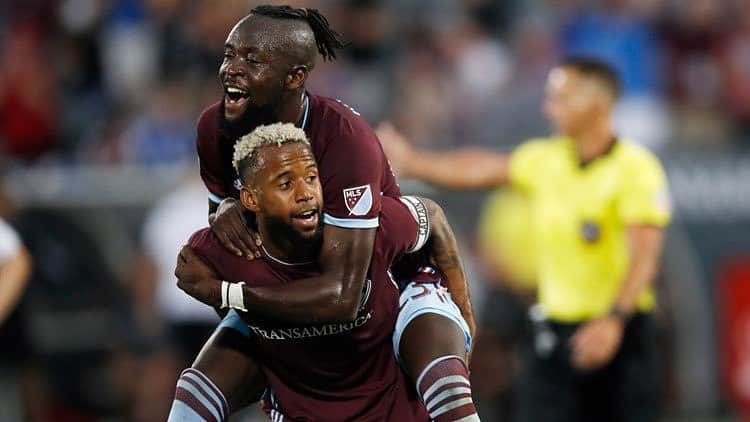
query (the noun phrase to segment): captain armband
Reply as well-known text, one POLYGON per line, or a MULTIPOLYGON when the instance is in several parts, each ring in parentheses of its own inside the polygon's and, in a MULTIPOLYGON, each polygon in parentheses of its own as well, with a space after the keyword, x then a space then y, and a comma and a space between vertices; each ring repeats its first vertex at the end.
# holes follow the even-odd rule
POLYGON ((400 199, 407 207, 418 224, 418 229, 415 243, 413 247, 409 249, 407 253, 412 253, 420 250, 425 244, 429 238, 430 234, 430 226, 429 215, 426 207, 419 197, 411 196, 402 196, 400 199))

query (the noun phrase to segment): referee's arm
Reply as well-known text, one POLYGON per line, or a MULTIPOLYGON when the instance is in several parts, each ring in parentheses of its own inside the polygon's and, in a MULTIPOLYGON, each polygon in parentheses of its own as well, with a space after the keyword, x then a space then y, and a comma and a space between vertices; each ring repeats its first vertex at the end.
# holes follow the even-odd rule
POLYGON ((630 264, 622 286, 612 309, 612 313, 616 316, 628 316, 634 312, 639 295, 653 282, 658 270, 664 236, 664 228, 651 225, 632 225, 627 227, 627 238, 630 255, 630 264))
POLYGON ((389 124, 383 124, 377 129, 377 134, 393 169, 400 177, 418 179, 440 187, 459 190, 470 189, 491 189, 505 184, 510 181, 510 156, 481 148, 467 148, 442 152, 434 152, 414 149, 404 136, 389 124))
POLYGON ((605 365, 614 357, 621 344, 626 318, 634 312, 639 295, 652 283, 656 275, 661 254, 664 235, 664 231, 662 227, 651 225, 629 225, 627 229, 627 239, 630 256, 630 263, 621 287, 610 313, 599 318, 592 320, 581 326, 571 340, 573 351, 573 364, 582 369, 594 369, 605 365))

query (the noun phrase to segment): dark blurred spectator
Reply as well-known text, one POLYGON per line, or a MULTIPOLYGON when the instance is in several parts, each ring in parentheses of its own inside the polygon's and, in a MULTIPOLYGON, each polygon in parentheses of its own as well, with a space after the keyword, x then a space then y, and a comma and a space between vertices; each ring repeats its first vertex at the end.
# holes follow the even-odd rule
POLYGON ((57 134, 58 88, 53 64, 50 60, 52 53, 44 42, 43 35, 38 27, 32 24, 14 24, 4 41, 1 54, 3 66, 0 70, 0 148, 5 153, 18 159, 29 160, 39 157, 55 143, 57 134))
POLYGON ((18 216, 17 227, 36 263, 26 296, 19 310, 20 331, 15 334, 12 342, 2 341, 4 345, 13 344, 13 349, 19 349, 16 367, 24 370, 24 404, 31 420, 62 420, 67 417, 74 417, 78 420, 91 420, 92 415, 107 413, 112 399, 112 388, 102 376, 107 355, 115 345, 127 343, 136 335, 127 323, 126 296, 117 284, 96 243, 78 224, 73 223, 60 212, 27 208, 18 216))
POLYGON ((547 125, 541 106, 548 72, 554 64, 557 56, 556 45, 553 35, 554 27, 548 17, 537 15, 528 15, 517 19, 513 30, 513 34, 508 41, 513 54, 509 79, 487 105, 478 109, 468 120, 469 129, 478 144, 494 148, 500 147, 508 149, 515 146, 523 140, 539 136, 545 132, 547 125))
POLYGON ((725 47, 723 51, 724 55, 723 60, 726 72, 725 97, 727 104, 727 108, 740 127, 744 136, 750 135, 750 0, 735 0, 733 9, 737 22, 737 27, 728 37, 725 47))
POLYGON ((386 117, 397 87, 394 83, 394 69, 398 47, 394 23, 384 0, 347 0, 341 8, 332 16, 334 28, 342 34, 348 45, 335 62, 327 63, 319 60, 317 65, 320 69, 312 74, 310 89, 316 92, 324 92, 329 96, 341 99, 350 105, 371 122, 376 122, 386 117))
POLYGON ((431 146, 452 145, 456 139, 463 141, 474 128, 474 116, 495 102, 511 75, 512 61, 504 44, 484 31, 479 25, 465 14, 459 13, 443 20, 443 26, 413 28, 397 72, 399 88, 393 103, 392 117, 417 143, 431 146))
POLYGON ((670 7, 664 36, 668 46, 668 56, 669 91, 676 117, 677 140, 688 143, 713 143, 726 139, 728 132, 726 117, 721 114, 722 99, 726 82, 722 69, 722 51, 727 40, 729 26, 724 13, 723 2, 712 0, 695 0, 676 4, 670 7))

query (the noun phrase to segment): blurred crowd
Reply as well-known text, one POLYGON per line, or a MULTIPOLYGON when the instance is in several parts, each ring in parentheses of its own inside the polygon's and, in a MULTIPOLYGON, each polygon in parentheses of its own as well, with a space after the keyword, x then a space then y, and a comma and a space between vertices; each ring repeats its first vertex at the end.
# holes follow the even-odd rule
MULTIPOLYGON (((0 330, 5 357, 0 360, 14 368, 6 377, 17 377, 16 396, 0 393, 0 406, 16 406, 33 420, 95 421, 105 416, 136 421, 164 420, 179 370, 190 362, 217 319, 201 305, 189 304, 175 286, 172 273, 176 252, 191 232, 207 224, 206 192, 197 176, 194 130, 199 111, 221 98, 217 76, 224 39, 233 25, 260 1, 241 0, 7 0, 0 3, 0 168, 44 169, 49 167, 136 166, 146 169, 168 164, 183 167, 179 185, 159 200, 129 205, 117 202, 105 212, 91 204, 23 209, 0 206, 0 214, 13 222, 38 265, 22 307, 0 330)), ((420 145, 437 149, 467 144, 509 149, 529 137, 549 133, 540 108, 547 72, 557 59, 569 55, 596 55, 614 65, 623 79, 623 97, 616 114, 618 132, 659 152, 693 148, 746 149, 750 130, 750 0, 290 0, 281 3, 320 9, 350 44, 335 62, 319 62, 308 86, 311 92, 345 100, 374 125, 388 119, 420 145)), ((519 341, 524 306, 531 300, 524 276, 512 290, 520 294, 510 299, 496 279, 510 279, 506 268, 483 255, 484 238, 473 242, 476 221, 468 214, 455 219, 470 275, 490 281, 475 294, 477 301, 490 303, 483 320, 494 321, 478 343, 475 387, 488 414, 503 417, 511 412, 513 374, 517 363, 508 345, 519 341)), ((500 232, 515 245, 519 263, 527 250, 522 221, 508 220, 503 228, 481 221, 482 234, 500 232)), ((508 219, 523 215, 508 198, 488 206, 510 207, 508 219)), ((117 196, 128 196, 128 181, 122 180, 117 196)), ((478 203, 470 197, 460 197, 456 202, 478 203)))
MULTIPOLYGON (((746 0, 611 0, 601 1, 379 0, 291 1, 322 9, 351 44, 336 63, 321 64, 310 88, 349 101, 372 122, 390 118, 420 143, 439 146, 457 143, 513 144, 526 135, 537 134, 544 123, 538 109, 545 73, 558 57, 573 54, 594 54, 614 64, 624 79, 624 96, 618 116, 622 132, 658 148, 670 144, 743 142, 750 122, 750 8, 746 0)), ((216 77, 220 48, 229 29, 254 3, 246 0, 192 2, 177 0, 35 0, 3 2, 0 6, 0 41, 4 65, 0 73, 0 147, 11 157, 25 161, 51 160, 78 163, 127 163, 148 164, 194 160, 191 137, 196 114, 218 96, 216 77)))

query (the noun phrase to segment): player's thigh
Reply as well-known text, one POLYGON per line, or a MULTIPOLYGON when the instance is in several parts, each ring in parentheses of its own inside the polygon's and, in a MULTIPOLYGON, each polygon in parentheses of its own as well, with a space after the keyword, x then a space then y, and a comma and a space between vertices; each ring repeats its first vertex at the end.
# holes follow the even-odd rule
POLYGON ((399 314, 393 336, 394 352, 409 375, 415 380, 430 363, 438 358, 446 356, 457 356, 464 359, 470 348, 471 339, 468 327, 459 310, 445 289, 436 283, 417 283, 411 282, 401 294, 399 314))
POLYGON ((454 356, 465 357, 465 335, 458 325, 452 320, 439 314, 431 313, 426 313, 417 317, 408 324, 402 335, 400 349, 401 363, 412 378, 416 379, 429 364, 436 359, 445 356, 454 356))
POLYGON ((191 366, 202 372, 221 390, 233 411, 259 400, 266 386, 266 380, 260 366, 249 352, 249 333, 241 328, 239 317, 235 320, 230 313, 222 322, 207 341, 191 366))

